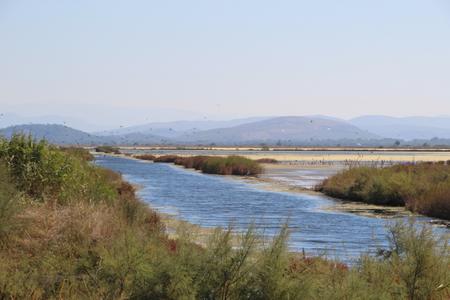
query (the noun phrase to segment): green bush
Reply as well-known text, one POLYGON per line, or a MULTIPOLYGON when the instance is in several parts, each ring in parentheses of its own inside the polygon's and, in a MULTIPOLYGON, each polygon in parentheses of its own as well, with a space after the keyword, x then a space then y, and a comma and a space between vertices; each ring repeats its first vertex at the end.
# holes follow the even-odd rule
POLYGON ((14 182, 19 190, 24 192, 36 200, 55 200, 59 202, 70 201, 76 201, 79 199, 84 199, 88 201, 110 201, 114 196, 115 191, 113 186, 104 178, 108 176, 108 171, 102 171, 101 169, 90 164, 82 157, 72 152, 65 152, 47 144, 45 141, 34 141, 31 137, 22 135, 14 135, 9 141, 3 140, 0 144, 0 159, 4 161, 14 182))
POLYGON ((317 189, 333 197, 374 204, 401 206, 405 206, 410 210, 431 216, 446 219, 450 219, 450 166, 445 164, 420 163, 415 165, 396 165, 391 167, 383 168, 358 167, 349 169, 327 179, 317 187, 317 189))

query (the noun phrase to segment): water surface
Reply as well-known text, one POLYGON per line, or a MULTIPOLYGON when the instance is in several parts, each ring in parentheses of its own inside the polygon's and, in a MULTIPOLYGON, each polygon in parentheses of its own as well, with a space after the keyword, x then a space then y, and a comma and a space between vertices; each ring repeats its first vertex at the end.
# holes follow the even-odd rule
POLYGON ((273 236, 288 219, 291 232, 289 243, 290 249, 298 251, 304 250, 312 254, 324 254, 346 260, 358 257, 361 253, 375 250, 387 246, 386 227, 389 219, 365 217, 349 213, 326 210, 322 208, 333 205, 334 201, 324 196, 294 193, 266 191, 253 184, 225 176, 203 174, 169 164, 155 163, 111 156, 96 156, 96 164, 121 172, 126 180, 141 187, 138 191, 138 196, 156 210, 204 227, 226 227, 231 223, 239 230, 244 230, 253 222, 269 236, 273 236))

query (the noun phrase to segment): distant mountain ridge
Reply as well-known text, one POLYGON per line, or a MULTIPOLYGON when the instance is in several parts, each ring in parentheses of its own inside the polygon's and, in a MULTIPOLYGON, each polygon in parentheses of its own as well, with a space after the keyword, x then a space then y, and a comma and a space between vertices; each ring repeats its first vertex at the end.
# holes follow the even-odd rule
POLYGON ((167 122, 155 122, 137 126, 134 126, 94 133, 98 135, 121 135, 131 133, 142 133, 159 135, 172 138, 183 135, 183 134, 219 128, 224 128, 231 127, 253 122, 269 119, 271 117, 255 117, 251 118, 246 118, 220 121, 212 120, 205 120, 193 121, 187 120, 167 122))
POLYGON ((328 140, 353 139, 376 139, 381 137, 362 130, 346 122, 335 119, 320 117, 302 117, 292 116, 290 117, 279 117, 240 125, 228 128, 221 128, 187 134, 178 138, 181 142, 196 143, 215 143, 222 144, 245 143, 275 143, 279 141, 290 142, 298 142, 328 140))
POLYGON ((397 118, 381 116, 365 116, 346 121, 341 119, 325 116, 316 115, 308 116, 266 117, 242 119, 226 121, 186 121, 153 123, 125 128, 117 130, 92 134, 63 125, 55 124, 31 124, 11 126, 0 130, 0 135, 8 137, 19 132, 32 135, 39 139, 44 138, 52 143, 64 145, 97 145, 101 144, 118 145, 216 145, 257 145, 261 144, 304 145, 327 145, 331 146, 342 145, 371 145, 392 146, 398 139, 403 146, 408 144, 421 145, 445 145, 450 143, 450 117, 443 116, 434 118, 426 117, 397 118))
POLYGON ((25 125, 21 125, 11 126, 0 130, 0 135, 9 138, 14 134, 19 133, 30 135, 37 139, 45 139, 51 143, 63 145, 69 144, 78 145, 100 144, 104 142, 102 138, 94 135, 62 125, 56 124, 27 124, 25 125))
POLYGON ((156 144, 165 143, 166 139, 162 137, 146 134, 132 133, 119 136, 98 136, 74 129, 64 125, 54 124, 27 124, 23 125, 11 126, 0 130, 0 135, 6 138, 10 138, 14 134, 20 133, 22 134, 31 135, 37 139, 44 139, 53 144, 64 145, 99 145, 103 144, 120 145, 147 144, 156 144))
POLYGON ((423 139, 442 138, 446 139, 450 138, 450 116, 428 117, 392 117, 376 115, 372 115, 370 116, 362 116, 349 120, 350 123, 360 128, 374 133, 387 138, 402 139, 406 140, 423 139))

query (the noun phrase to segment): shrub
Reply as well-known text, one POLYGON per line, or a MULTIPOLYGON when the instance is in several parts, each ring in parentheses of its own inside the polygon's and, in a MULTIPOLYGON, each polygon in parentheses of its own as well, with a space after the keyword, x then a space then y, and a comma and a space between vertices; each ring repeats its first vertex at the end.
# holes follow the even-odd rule
POLYGON ((260 158, 262 159, 257 159, 256 162, 261 163, 271 164, 275 164, 279 162, 275 159, 269 158, 260 158))
POLYGON ((8 141, 2 141, 0 145, 0 157, 6 164, 10 175, 14 183, 19 190, 24 192, 34 199, 39 201, 52 200, 62 203, 63 202, 78 201, 78 198, 91 202, 104 201, 111 201, 115 195, 114 186, 106 179, 110 172, 94 166, 78 156, 68 152, 64 152, 55 147, 49 145, 44 141, 35 141, 30 137, 19 135, 15 135, 8 141))
POLYGON ((211 174, 230 175, 248 176, 252 176, 260 174, 262 170, 261 166, 256 162, 250 159, 238 156, 229 156, 224 158, 222 157, 212 157, 204 161, 201 168, 202 172, 211 174))
POLYGON ((106 153, 119 154, 121 153, 119 148, 111 146, 103 145, 104 146, 99 146, 95 148, 95 151, 98 152, 106 153))
POLYGON ((385 168, 358 167, 349 169, 327 179, 316 188, 328 195, 339 198, 375 204, 401 206, 405 206, 412 211, 440 218, 450 219, 450 166, 439 163, 422 163, 415 165, 396 165, 385 168))
POLYGON ((95 158, 94 157, 87 149, 76 147, 61 147, 60 149, 64 152, 69 153, 69 154, 77 157, 82 159, 86 161, 91 161, 95 158))
POLYGON ((155 163, 174 163, 179 157, 176 155, 164 155, 162 156, 156 157, 154 160, 155 163))
POLYGON ((205 156, 194 156, 192 157, 179 157, 175 160, 175 164, 184 166, 186 168, 193 168, 197 170, 201 170, 202 165, 204 164, 206 160, 210 158, 211 157, 205 156))
POLYGON ((174 155, 166 155, 155 158, 153 162, 173 163, 177 165, 181 165, 187 168, 193 168, 202 171, 203 173, 225 175, 254 176, 260 174, 263 170, 258 162, 239 156, 218 157, 212 156, 202 156, 182 157, 174 155))

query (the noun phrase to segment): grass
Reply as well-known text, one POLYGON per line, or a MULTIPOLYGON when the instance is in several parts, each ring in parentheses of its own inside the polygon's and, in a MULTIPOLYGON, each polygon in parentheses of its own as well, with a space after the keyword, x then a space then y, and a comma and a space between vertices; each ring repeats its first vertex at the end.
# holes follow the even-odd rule
POLYGON ((317 189, 328 195, 346 200, 359 201, 372 204, 376 204, 398 206, 404 206, 411 211, 434 217, 450 220, 450 164, 443 162, 438 163, 423 163, 404 165, 396 165, 384 168, 366 167, 356 167, 342 172, 324 181, 317 189))
POLYGON ((136 198, 133 186, 123 181, 120 175, 94 166, 79 156, 22 136, 14 136, 12 141, 0 141, 0 229, 0 299, 320 299, 448 299, 450 295, 450 252, 447 245, 438 241, 426 226, 421 228, 412 224, 397 224, 390 229, 390 245, 379 257, 363 256, 355 266, 351 267, 336 261, 289 252, 287 246, 289 231, 286 225, 272 240, 262 240, 253 227, 242 233, 234 233, 233 228, 215 230, 201 247, 192 232, 182 227, 178 228, 176 238, 169 238, 159 216, 136 198), (30 193, 29 186, 36 186, 45 193, 30 193), (67 202, 65 189, 70 189, 74 196, 67 202), (41 175, 27 178, 29 168, 41 175), (53 187, 54 181, 62 184, 53 187), (71 178, 67 182, 60 177, 71 178))

